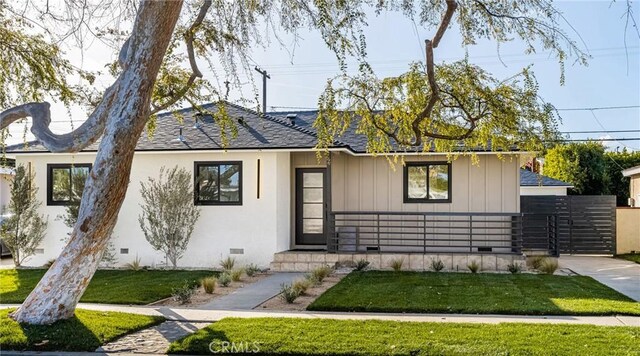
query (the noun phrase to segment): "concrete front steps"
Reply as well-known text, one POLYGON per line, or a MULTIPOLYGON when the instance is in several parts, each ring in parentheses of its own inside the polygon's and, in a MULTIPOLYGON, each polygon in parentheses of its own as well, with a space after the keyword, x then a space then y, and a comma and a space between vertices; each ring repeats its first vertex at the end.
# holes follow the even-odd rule
POLYGON ((330 253, 322 251, 285 251, 274 254, 274 260, 271 264, 271 270, 279 272, 308 272, 318 267, 327 265, 333 266, 338 262, 347 265, 352 264, 362 259, 369 261, 371 269, 391 269, 390 265, 393 260, 403 259, 403 270, 425 271, 430 270, 431 262, 439 260, 443 262, 446 271, 468 271, 467 265, 474 261, 480 265, 482 271, 508 271, 508 265, 515 262, 520 264, 524 271, 525 267, 525 257, 521 255, 499 254, 431 253, 424 254, 420 253, 330 253))

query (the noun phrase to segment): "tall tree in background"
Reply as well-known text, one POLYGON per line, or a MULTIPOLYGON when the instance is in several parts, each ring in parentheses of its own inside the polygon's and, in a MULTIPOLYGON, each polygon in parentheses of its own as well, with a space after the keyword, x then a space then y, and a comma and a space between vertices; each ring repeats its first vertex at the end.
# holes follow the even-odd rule
MULTIPOLYGON (((69 241, 56 261, 13 316, 19 322, 42 324, 71 317, 78 301, 94 273, 115 223, 127 189, 134 147, 146 125, 153 126, 153 115, 163 110, 172 110, 187 102, 226 99, 226 90, 203 79, 196 57, 226 69, 220 72, 211 66, 217 78, 223 77, 239 88, 238 66, 248 67, 248 50, 269 43, 265 28, 278 39, 278 31, 295 35, 301 29, 317 30, 342 67, 343 75, 331 81, 319 101, 321 113, 316 124, 320 137, 319 148, 328 147, 335 137, 352 124, 369 138, 369 152, 385 152, 398 148, 450 150, 453 146, 473 149, 491 142, 493 148, 500 149, 516 143, 527 149, 539 146, 542 136, 554 135, 555 123, 552 107, 538 100, 536 80, 527 68, 516 78, 500 81, 481 69, 464 61, 439 66, 435 65, 435 51, 448 29, 459 31, 464 46, 472 45, 480 38, 502 43, 517 38, 523 40, 528 54, 539 48, 551 51, 561 64, 572 54, 582 63, 586 56, 562 29, 563 15, 547 0, 422 0, 414 1, 392 0, 315 1, 297 0, 180 1, 107 1, 96 3, 59 0, 59 6, 29 2, 26 7, 0 0, 0 66, 4 74, 0 79, 0 106, 21 104, 0 113, 0 129, 26 118, 32 118, 31 132, 52 152, 77 152, 102 137, 97 155, 84 190, 76 224, 69 241), (414 63, 403 76, 378 79, 367 62, 365 30, 368 12, 378 15, 391 11, 400 12, 435 34, 426 41, 425 61, 414 63), (45 35, 57 43, 73 38, 81 39, 103 25, 115 22, 132 25, 129 31, 110 29, 99 34, 101 39, 118 45, 118 62, 111 67, 116 79, 103 93, 93 93, 85 87, 74 88, 68 85, 67 76, 74 72, 91 83, 93 75, 79 71, 67 62, 57 46, 48 44, 45 35), (90 113, 84 123, 67 134, 55 134, 48 128, 51 122, 50 105, 44 98, 70 104, 75 101, 87 104, 90 113), (347 77, 347 57, 358 60, 359 75, 347 77), (354 109, 358 116, 339 115, 339 109, 354 109), (42 36, 25 35, 40 30, 42 36)), ((223 114, 215 117, 224 132, 233 132, 233 123, 223 114)))
POLYGON ((47 219, 36 212, 41 204, 36 198, 36 194, 39 189, 33 184, 35 175, 28 173, 24 166, 20 165, 16 169, 15 175, 11 187, 11 196, 8 207, 9 218, 5 219, 0 227, 0 237, 11 252, 15 265, 19 266, 27 259, 35 254, 35 251, 44 238, 47 224, 47 219))
POLYGON ((603 195, 610 194, 608 183, 609 179, 605 155, 605 149, 602 144, 594 142, 586 142, 584 143, 575 143, 555 146, 549 150, 545 156, 544 175, 570 183, 574 186, 570 192, 574 194, 587 195, 603 195))
POLYGON ((640 165, 640 151, 629 151, 625 149, 619 152, 605 152, 606 163, 608 175, 608 189, 610 193, 617 196, 617 206, 628 206, 628 198, 630 198, 630 178, 622 176, 622 170, 640 165))

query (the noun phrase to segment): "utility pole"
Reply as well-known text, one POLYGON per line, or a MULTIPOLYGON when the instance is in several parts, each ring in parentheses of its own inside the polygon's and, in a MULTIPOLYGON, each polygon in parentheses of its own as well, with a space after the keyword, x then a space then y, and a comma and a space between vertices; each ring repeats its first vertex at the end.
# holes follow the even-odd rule
POLYGON ((255 70, 262 75, 263 81, 263 90, 262 97, 263 95, 262 102, 263 101, 262 105, 263 115, 266 115, 267 91, 267 79, 271 79, 270 75, 268 74, 266 70, 262 70, 262 69, 256 66, 255 70))

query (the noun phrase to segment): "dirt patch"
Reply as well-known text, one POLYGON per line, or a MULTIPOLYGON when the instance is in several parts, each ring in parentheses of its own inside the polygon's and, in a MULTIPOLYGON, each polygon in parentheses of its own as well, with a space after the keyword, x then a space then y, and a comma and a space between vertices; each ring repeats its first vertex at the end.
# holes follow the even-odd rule
POLYGON ((213 294, 208 294, 205 292, 203 287, 198 287, 195 294, 191 297, 191 302, 186 304, 182 304, 170 298, 164 299, 150 304, 148 305, 188 308, 196 308, 204 304, 206 304, 217 298, 231 293, 238 289, 239 289, 265 278, 271 274, 268 273, 259 273, 252 277, 244 276, 241 282, 231 282, 230 286, 224 287, 217 285, 213 294))
POLYGON ((280 294, 268 300, 254 309, 266 310, 289 311, 303 311, 316 299, 327 290, 336 284, 348 274, 346 273, 335 273, 324 279, 321 285, 310 288, 302 295, 297 298, 294 302, 290 304, 281 299, 280 294))

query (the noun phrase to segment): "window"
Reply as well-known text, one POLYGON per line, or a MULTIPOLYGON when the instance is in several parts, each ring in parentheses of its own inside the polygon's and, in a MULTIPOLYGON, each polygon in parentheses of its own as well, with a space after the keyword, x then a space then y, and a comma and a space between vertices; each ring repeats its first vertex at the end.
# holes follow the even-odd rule
POLYGON ((81 200, 83 190, 91 168, 91 164, 47 164, 48 171, 47 184, 47 205, 70 205, 81 200))
POLYGON ((451 164, 444 162, 407 162, 404 168, 404 203, 420 203, 451 202, 451 164))
POLYGON ((242 162, 195 162, 195 185, 194 192, 196 205, 242 205, 242 162))

